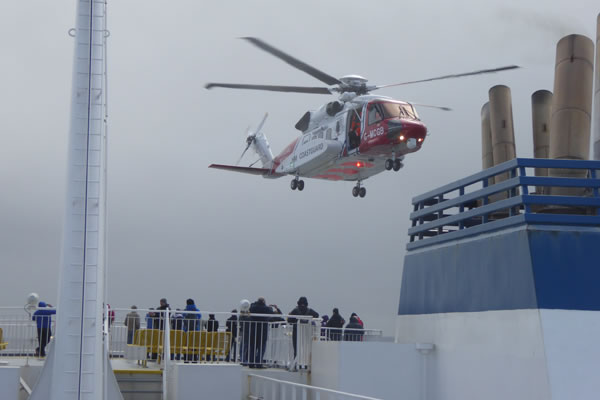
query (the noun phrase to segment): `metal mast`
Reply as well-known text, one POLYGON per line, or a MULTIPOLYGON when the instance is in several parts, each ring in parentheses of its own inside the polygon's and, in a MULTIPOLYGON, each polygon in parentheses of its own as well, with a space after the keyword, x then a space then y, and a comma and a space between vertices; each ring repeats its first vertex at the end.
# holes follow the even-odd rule
POLYGON ((30 399, 72 400, 89 399, 97 400, 122 398, 116 384, 103 342, 103 313, 105 289, 106 137, 105 118, 106 99, 105 92, 106 54, 105 50, 108 33, 106 26, 106 0, 77 0, 76 27, 69 32, 75 38, 68 159, 68 177, 62 253, 60 271, 59 292, 55 338, 43 370, 30 399))

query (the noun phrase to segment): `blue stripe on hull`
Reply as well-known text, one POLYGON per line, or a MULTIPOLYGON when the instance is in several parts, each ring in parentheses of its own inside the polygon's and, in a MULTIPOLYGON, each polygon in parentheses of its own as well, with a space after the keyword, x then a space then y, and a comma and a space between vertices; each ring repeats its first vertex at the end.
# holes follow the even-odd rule
POLYGON ((492 236, 482 236, 469 241, 407 254, 405 259, 398 315, 544 308, 582 310, 600 310, 600 292, 597 288, 600 281, 600 231, 575 231, 558 228, 554 230, 535 230, 534 226, 528 225, 526 229, 498 233, 492 236))

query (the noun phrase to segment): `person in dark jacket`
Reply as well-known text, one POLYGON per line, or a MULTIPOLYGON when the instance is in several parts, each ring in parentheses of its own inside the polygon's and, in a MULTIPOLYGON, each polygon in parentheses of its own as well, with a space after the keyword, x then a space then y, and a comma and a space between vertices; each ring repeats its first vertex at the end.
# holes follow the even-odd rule
MULTIPOLYGON (((249 348, 249 363, 250 368, 263 368, 263 359, 266 347, 269 323, 271 321, 271 317, 264 315, 251 315, 250 339, 249 348)), ((250 314, 273 314, 272 308, 266 305, 266 301, 263 297, 259 297, 250 307, 250 314)))
POLYGON ((226 320, 226 332, 231 332, 231 343, 232 343, 230 351, 227 355, 225 361, 229 362, 231 358, 235 361, 236 359, 237 342, 238 324, 237 310, 234 309, 231 311, 232 315, 226 320), (231 357, 230 357, 232 353, 233 357, 231 357))
MULTIPOLYGON (((289 314, 294 315, 310 316, 313 318, 319 318, 319 313, 308 307, 308 302, 306 297, 302 296, 297 302, 297 307, 292 310, 289 314)), ((298 318, 288 317, 288 322, 293 325, 293 338, 294 358, 297 354, 297 323, 305 324, 310 323, 309 319, 303 318, 298 321, 298 318)))
POLYGON ((207 331, 210 332, 217 332, 219 327, 219 322, 215 319, 215 315, 213 314, 209 314, 209 318, 207 322, 207 331))
POLYGON ((202 316, 195 304, 193 299, 190 298, 186 300, 186 306, 184 310, 189 312, 184 314, 184 323, 183 327, 185 331, 196 331, 200 330, 200 321, 202 316))
POLYGON ((125 316, 124 324, 127 328, 127 344, 132 344, 134 340, 135 333, 140 327, 140 317, 136 310, 137 310, 137 306, 133 305, 130 312, 125 316))
POLYGON ((52 315, 56 314, 56 310, 47 308, 52 306, 42 301, 40 301, 38 305, 39 308, 33 315, 31 320, 36 321, 38 338, 38 347, 35 352, 35 356, 45 357, 46 355, 45 349, 47 344, 52 336, 51 328, 52 320, 51 322, 52 315))
POLYGON ((351 317, 355 317, 357 321, 361 326, 362 327, 364 328, 364 324, 362 320, 360 318, 356 313, 352 313, 351 316, 351 317))
POLYGON ((352 316, 349 323, 346 325, 344 333, 344 341, 362 341, 364 333, 364 329, 358 321, 357 316, 352 316))
POLYGON ((328 329, 328 339, 332 341, 340 341, 342 338, 342 329, 345 323, 344 318, 340 314, 338 308, 334 308, 333 313, 326 325, 328 329))
POLYGON ((166 312, 164 312, 165 310, 169 309, 170 311, 170 307, 165 298, 161 298, 163 299, 160 299, 160 305, 157 309, 157 310, 164 311, 162 313, 157 313, 159 314, 158 321, 158 329, 163 330, 164 330, 165 316, 166 312))

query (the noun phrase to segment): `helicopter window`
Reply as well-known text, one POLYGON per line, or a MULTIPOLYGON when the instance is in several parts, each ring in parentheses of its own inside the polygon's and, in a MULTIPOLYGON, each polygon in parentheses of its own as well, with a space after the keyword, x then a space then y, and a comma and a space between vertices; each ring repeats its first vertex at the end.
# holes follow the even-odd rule
POLYGON ((330 128, 328 128, 326 132, 326 136, 325 136, 327 140, 331 140, 332 138, 332 129, 330 128))
POLYGON ((383 120, 382 113, 379 106, 378 105, 373 103, 368 106, 368 120, 369 125, 372 125, 379 122, 383 120))
POLYGON ((340 121, 339 119, 336 123, 336 132, 339 133, 340 131, 340 121))
POLYGON ((414 109, 411 104, 389 103, 380 103, 382 107, 384 112, 384 116, 386 119, 391 118, 396 118, 413 119, 417 120, 419 119, 414 109))
POLYGON ((304 144, 308 143, 311 139, 311 135, 309 134, 305 134, 302 141, 302 144, 304 144))
POLYGON ((320 131, 318 135, 319 139, 323 139, 324 136, 323 131, 320 131))

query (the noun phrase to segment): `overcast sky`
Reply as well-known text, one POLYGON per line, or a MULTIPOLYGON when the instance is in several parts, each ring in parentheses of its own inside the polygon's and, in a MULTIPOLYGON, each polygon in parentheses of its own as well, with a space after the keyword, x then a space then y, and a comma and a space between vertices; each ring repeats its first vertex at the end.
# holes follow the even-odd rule
MULTIPOLYGON (((593 0, 451 1, 178 1, 124 0, 109 2, 109 183, 108 302, 115 307, 157 307, 159 298, 167 297, 172 306, 183 306, 191 296, 202 310, 226 311, 238 306, 240 299, 262 297, 290 312, 299 296, 307 296, 311 307, 325 315, 338 306, 345 317, 357 311, 368 328, 380 328, 393 336, 412 197, 481 169, 480 110, 492 85, 506 84, 512 91, 518 157, 532 156, 530 95, 538 89, 552 90, 555 46, 560 37, 574 32, 594 38, 598 2, 593 0), (264 129, 275 155, 299 134, 293 126, 304 113, 334 98, 325 96, 202 88, 208 81, 320 86, 320 82, 248 44, 240 36, 255 36, 332 75, 361 74, 373 84, 385 84, 513 64, 526 67, 517 71, 381 90, 381 94, 400 99, 452 107, 456 111, 418 110, 430 133, 421 151, 407 156, 401 173, 383 173, 364 182, 369 192, 364 200, 350 196, 354 183, 307 180, 304 192, 290 191, 288 178, 274 180, 206 168, 212 162, 234 164, 243 149, 246 126, 258 124, 266 110, 270 113, 264 129)), ((75 22, 75 1, 9 0, 0 2, 0 80, 0 306, 21 306, 32 290, 51 303, 56 301, 62 227, 73 49, 73 39, 66 34, 75 22)))

